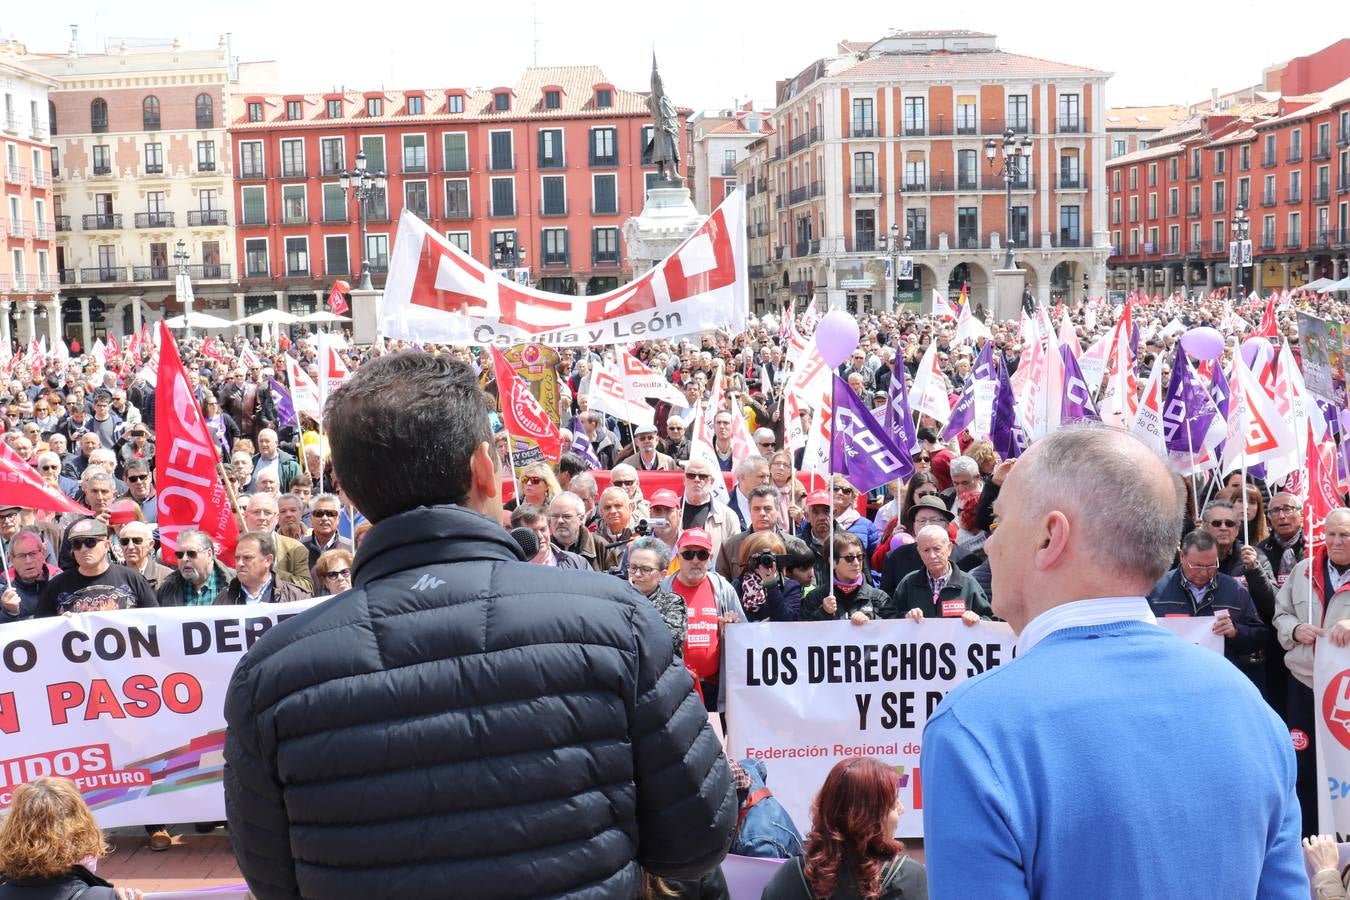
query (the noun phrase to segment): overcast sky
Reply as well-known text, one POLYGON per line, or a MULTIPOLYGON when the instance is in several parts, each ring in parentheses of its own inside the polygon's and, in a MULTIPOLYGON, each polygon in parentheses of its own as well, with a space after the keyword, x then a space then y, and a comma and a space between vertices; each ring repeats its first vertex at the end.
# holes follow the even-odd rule
POLYGON ((71 23, 80 25, 80 49, 96 53, 112 38, 179 38, 191 48, 213 47, 221 30, 232 30, 235 52, 241 60, 277 59, 286 90, 317 90, 339 85, 357 89, 510 84, 536 58, 540 65, 598 64, 619 88, 646 90, 652 48, 658 53, 667 90, 678 103, 697 109, 724 107, 750 98, 762 107, 772 100, 775 81, 832 52, 838 39, 871 40, 894 28, 961 28, 997 33, 1001 49, 1109 71, 1108 102, 1116 106, 1199 101, 1213 88, 1229 90, 1255 82, 1264 66, 1315 51, 1336 39, 1332 4, 1290 0, 1273 5, 1246 0, 1217 4, 1153 0, 1121 4, 968 0, 958 8, 865 0, 808 4, 795 0, 743 3, 720 0, 680 0, 672 3, 503 0, 456 0, 436 5, 408 0, 333 5, 329 19, 319 4, 242 0, 221 4, 163 4, 132 0, 67 0, 56 13, 52 4, 10 2, 0 28, 37 51, 64 51, 71 23))

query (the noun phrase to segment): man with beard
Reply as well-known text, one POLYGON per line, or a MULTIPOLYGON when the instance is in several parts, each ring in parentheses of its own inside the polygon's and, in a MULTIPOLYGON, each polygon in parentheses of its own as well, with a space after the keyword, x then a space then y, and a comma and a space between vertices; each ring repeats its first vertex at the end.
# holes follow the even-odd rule
POLYGON ((198 606, 211 605, 214 599, 234 577, 235 573, 216 558, 212 540, 205 533, 195 529, 187 529, 177 534, 177 569, 162 581, 157 592, 157 598, 161 606, 198 606))

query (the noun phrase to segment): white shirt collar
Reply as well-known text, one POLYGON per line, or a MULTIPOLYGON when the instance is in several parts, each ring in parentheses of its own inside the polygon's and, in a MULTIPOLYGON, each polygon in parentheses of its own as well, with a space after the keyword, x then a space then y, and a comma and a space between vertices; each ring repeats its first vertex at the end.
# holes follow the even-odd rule
POLYGON ((1034 617, 1022 630, 1016 644, 1016 656, 1020 657, 1028 652, 1044 639, 1056 631, 1072 627, 1079 627, 1124 621, 1135 621, 1155 624, 1156 620, 1146 600, 1141 596, 1085 599, 1062 604, 1051 608, 1034 617))

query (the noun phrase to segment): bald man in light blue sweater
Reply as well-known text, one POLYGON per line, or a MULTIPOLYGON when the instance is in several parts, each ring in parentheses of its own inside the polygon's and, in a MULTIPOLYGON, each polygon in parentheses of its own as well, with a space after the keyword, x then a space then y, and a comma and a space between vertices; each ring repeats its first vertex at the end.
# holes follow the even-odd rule
POLYGON ((930 897, 939 900, 981 898, 1234 900, 1238 898, 1308 898, 1309 888, 1299 843, 1300 811, 1294 791, 1295 767, 1288 731, 1242 674, 1221 656, 1177 639, 1156 625, 1144 596, 1171 562, 1181 508, 1172 477, 1161 460, 1128 433, 1099 426, 1070 426, 1038 442, 1013 467, 996 502, 999 527, 986 545, 993 576, 993 609, 1019 633, 1015 659, 954 689, 926 725, 922 751, 925 847, 930 897))

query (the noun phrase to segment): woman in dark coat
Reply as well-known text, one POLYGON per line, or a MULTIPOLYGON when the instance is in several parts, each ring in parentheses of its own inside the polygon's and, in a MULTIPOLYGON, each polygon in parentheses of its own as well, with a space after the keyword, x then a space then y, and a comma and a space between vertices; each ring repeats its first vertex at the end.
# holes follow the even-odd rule
POLYGON ((831 582, 816 586, 803 597, 801 607, 801 620, 806 621, 848 619, 858 624, 878 618, 877 607, 888 599, 883 592, 867 583, 865 550, 861 540, 850 532, 836 532, 833 544, 834 567, 831 582))

